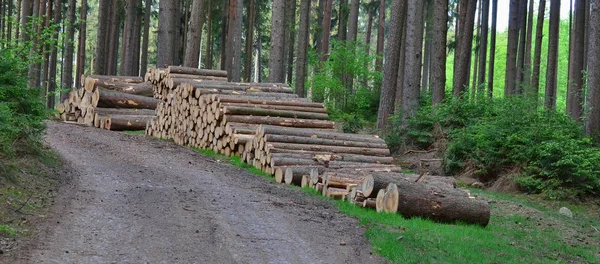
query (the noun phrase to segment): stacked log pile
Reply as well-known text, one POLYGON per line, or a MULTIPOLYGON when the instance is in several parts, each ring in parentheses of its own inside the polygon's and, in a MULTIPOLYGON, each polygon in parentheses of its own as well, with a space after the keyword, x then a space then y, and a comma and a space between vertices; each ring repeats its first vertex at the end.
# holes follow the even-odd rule
POLYGON ((62 120, 76 122, 82 125, 93 126, 110 130, 144 130, 147 121, 155 117, 154 111, 159 101, 153 98, 153 88, 151 84, 144 81, 142 77, 128 76, 112 76, 92 75, 88 76, 82 75, 82 87, 76 90, 71 91, 68 98, 56 106, 62 120))
POLYGON ((227 82, 227 71, 200 69, 178 66, 170 66, 165 69, 149 69, 144 78, 145 80, 153 85, 153 94, 156 99, 167 100, 167 95, 173 92, 180 84, 189 83, 193 84, 196 83, 209 83, 217 85, 227 82))

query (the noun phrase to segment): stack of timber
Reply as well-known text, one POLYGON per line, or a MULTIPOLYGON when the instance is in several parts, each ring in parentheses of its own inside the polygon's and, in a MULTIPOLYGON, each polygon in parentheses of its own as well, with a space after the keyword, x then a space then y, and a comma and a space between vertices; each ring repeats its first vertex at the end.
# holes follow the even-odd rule
POLYGON ((145 80, 153 85, 153 94, 156 99, 167 100, 167 95, 171 93, 181 84, 187 83, 192 84, 200 84, 198 83, 218 85, 227 82, 227 71, 192 68, 177 66, 169 66, 164 69, 149 69, 144 78, 145 80))
POLYGON ((145 130, 147 122, 155 117, 155 109, 160 101, 153 97, 153 88, 151 83, 144 81, 142 77, 128 76, 112 76, 92 75, 88 76, 82 75, 82 87, 76 90, 71 91, 68 98, 56 106, 62 120, 65 121, 77 122, 78 124, 97 127, 110 130, 145 130))

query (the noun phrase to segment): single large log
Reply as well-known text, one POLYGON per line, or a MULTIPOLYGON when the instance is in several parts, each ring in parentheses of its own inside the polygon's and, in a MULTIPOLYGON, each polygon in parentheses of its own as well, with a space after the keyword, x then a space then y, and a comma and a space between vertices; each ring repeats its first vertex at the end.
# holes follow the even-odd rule
POLYGON ((372 135, 367 135, 353 134, 334 132, 324 132, 316 131, 309 129, 298 129, 285 127, 275 126, 261 125, 260 135, 261 137, 267 134, 272 134, 285 135, 307 137, 329 139, 338 140, 353 141, 368 142, 384 144, 386 142, 382 139, 372 135))
POLYGON ((324 152, 293 153, 279 152, 274 153, 272 152, 267 155, 267 160, 270 160, 274 157, 278 158, 285 157, 289 158, 308 159, 325 162, 328 161, 334 161, 357 162, 365 163, 386 164, 390 164, 394 161, 392 157, 386 157, 370 156, 350 154, 336 154, 324 152))
POLYGON ((253 124, 268 124, 273 125, 293 127, 314 128, 326 128, 333 129, 335 124, 334 122, 324 120, 302 119, 291 118, 277 117, 253 116, 233 115, 225 115, 223 118, 223 122, 233 122, 253 124))
MULTIPOLYGON (((401 180, 405 180, 413 182, 419 178, 419 175, 415 174, 394 173, 386 172, 354 172, 354 174, 363 176, 364 180, 361 186, 361 189, 365 197, 372 198, 374 197, 379 189, 384 189, 391 183, 395 183, 401 180)), ((419 183, 426 184, 448 188, 456 188, 456 181, 453 177, 441 176, 431 176, 427 175, 422 177, 419 181, 419 183)))
POLYGON ((296 111, 303 112, 326 113, 327 113, 327 110, 323 107, 302 107, 298 106, 276 105, 260 104, 238 103, 220 103, 221 107, 236 106, 250 107, 257 108, 277 110, 296 111))
POLYGON ((387 144, 383 143, 378 143, 359 141, 355 141, 339 140, 322 138, 308 137, 287 135, 269 134, 265 134, 264 137, 266 142, 277 142, 290 143, 303 144, 326 145, 335 146, 358 147, 386 149, 387 149, 387 144))
POLYGON ((105 126, 106 129, 111 130, 117 131, 130 130, 134 131, 137 130, 146 130, 146 123, 150 120, 154 119, 154 116, 142 116, 120 115, 113 115, 105 118, 109 120, 108 125, 105 126))
POLYGON ((322 161, 322 162, 309 159, 288 158, 284 157, 272 157, 270 165, 271 167, 292 166, 312 166, 325 165, 323 166, 336 165, 340 166, 349 165, 362 165, 365 163, 358 162, 354 162, 332 161, 322 161))
POLYGON ((149 97, 124 93, 110 90, 102 88, 98 88, 94 93, 92 102, 92 106, 96 107, 119 108, 125 108, 148 109, 155 109, 160 101, 160 100, 149 97))
POLYGON ((267 151, 271 148, 301 150, 327 152, 338 154, 342 153, 375 156, 389 156, 390 154, 389 150, 387 149, 366 148, 362 147, 353 147, 331 146, 322 145, 304 144, 280 143, 275 142, 273 143, 267 142, 265 145, 267 151))
POLYGON ((279 87, 257 86, 246 86, 232 85, 229 83, 200 82, 196 81, 193 79, 179 79, 175 80, 171 80, 167 85, 170 87, 176 86, 177 82, 183 85, 191 87, 198 89, 210 89, 231 90, 235 91, 258 92, 286 93, 292 93, 294 92, 291 88, 287 87, 279 87))
POLYGON ((165 74, 169 74, 173 73, 178 74, 186 74, 197 75, 210 76, 223 77, 227 77, 227 71, 218 70, 202 69, 178 66, 169 66, 164 72, 165 74))
MULTIPOLYGON (((153 85, 148 82, 138 83, 111 82, 98 79, 97 78, 93 84, 97 87, 101 87, 106 89, 119 91, 125 93, 138 95, 150 97, 153 96, 153 85)), ((87 91, 93 91, 93 89, 91 90, 86 88, 87 91)))
POLYGON ((98 79, 113 82, 117 82, 136 83, 140 83, 144 82, 144 78, 143 77, 135 76, 120 76, 100 75, 82 75, 81 78, 81 85, 85 84, 85 80, 88 78, 93 79, 98 79))
POLYGON ((328 120, 328 115, 324 113, 304 112, 299 111, 279 110, 268 109, 258 108, 239 106, 227 106, 223 108, 223 114, 240 115, 267 116, 276 117, 302 118, 305 119, 328 120))
POLYGON ((227 89, 222 89, 196 88, 195 93, 200 95, 217 94, 240 95, 250 96, 257 97, 274 97, 293 98, 297 98, 296 94, 285 93, 267 92, 258 91, 252 90, 246 91, 242 91, 227 89))
POLYGON ((278 96, 268 97, 263 97, 259 98, 252 96, 238 96, 230 95, 216 94, 212 96, 214 101, 221 103, 241 103, 250 104, 273 105, 279 105, 292 106, 307 107, 322 108, 325 106, 321 103, 314 103, 310 102, 310 99, 304 98, 292 97, 294 98, 278 96))
POLYGON ((465 196, 455 195, 454 189, 439 188, 426 184, 417 183, 404 180, 397 183, 396 188, 392 189, 388 198, 392 197, 397 197, 397 208, 389 208, 390 210, 394 209, 403 216, 408 218, 417 217, 421 217, 431 219, 435 221, 447 223, 462 222, 480 225, 485 227, 489 223, 490 215, 490 209, 488 203, 485 201, 473 199, 465 196), (399 193, 392 193, 394 189, 399 193))
POLYGON ((156 116, 156 114, 155 110, 147 109, 139 109, 111 108, 105 108, 97 107, 96 109, 95 107, 95 112, 100 115, 108 116, 113 115, 133 115, 142 116, 146 115, 151 116, 156 116))

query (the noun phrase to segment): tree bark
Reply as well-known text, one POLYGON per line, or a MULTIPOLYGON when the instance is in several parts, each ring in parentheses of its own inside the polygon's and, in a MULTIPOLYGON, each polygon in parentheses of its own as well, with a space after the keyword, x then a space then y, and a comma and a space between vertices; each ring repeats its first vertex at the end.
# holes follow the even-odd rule
POLYGON ((583 93, 584 67, 585 28, 585 18, 586 14, 585 5, 585 0, 575 0, 575 20, 573 32, 573 37, 571 53, 569 64, 569 76, 568 87, 567 112, 571 118, 578 120, 582 117, 583 103, 584 97, 583 93))
POLYGON ((523 94, 524 87, 525 83, 524 82, 525 78, 524 74, 525 70, 525 50, 526 40, 527 18, 527 0, 520 0, 519 5, 519 33, 517 65, 516 76, 516 81, 514 89, 515 94, 523 94))
POLYGON ((144 15, 143 22, 143 38, 141 50, 141 58, 140 63, 141 63, 139 75, 144 76, 148 69, 148 55, 149 39, 150 15, 152 3, 152 0, 144 0, 145 7, 143 14, 144 15))
POLYGON ((477 86, 478 94, 483 95, 485 88, 486 69, 487 63, 486 65, 487 58, 488 36, 489 8, 489 0, 482 0, 482 15, 481 22, 482 20, 481 27, 481 37, 479 53, 479 69, 477 86))
POLYGON ((145 130, 147 122, 155 118, 155 116, 132 116, 128 115, 122 116, 117 115, 113 115, 108 118, 109 122, 109 126, 105 127, 105 129, 115 131, 121 131, 128 130, 132 131, 141 130, 145 130))
POLYGON ((79 32, 78 45, 76 66, 75 87, 79 88, 81 84, 80 82, 81 76, 85 72, 86 52, 86 36, 87 32, 86 28, 87 14, 87 0, 82 0, 81 2, 79 24, 79 32))
POLYGON ((406 45, 405 50, 406 54, 404 64, 404 74, 402 108, 402 125, 407 126, 409 117, 410 118, 415 114, 419 107, 420 89, 422 53, 423 37, 423 14, 424 12, 422 3, 418 3, 417 1, 409 1, 407 6, 406 39, 406 45))
MULTIPOLYGON (((108 50, 108 57, 106 60, 106 74, 111 75, 116 75, 118 71, 118 59, 120 32, 122 31, 123 35, 121 39, 122 44, 121 46, 122 50, 121 57, 122 62, 124 59, 128 41, 127 32, 123 28, 128 22, 122 23, 120 14, 123 7, 122 5, 122 1, 118 0, 112 2, 112 6, 110 12, 109 19, 107 22, 110 26, 108 30, 108 35, 105 44, 108 50)), ((125 68, 121 62, 121 71, 125 68)))
POLYGON ((325 10, 324 8, 323 26, 322 45, 321 49, 322 53, 321 60, 323 62, 328 60, 329 52, 329 46, 330 36, 331 24, 332 10, 333 0, 324 0, 326 1, 325 10))
MULTIPOLYGON (((21 21, 20 21, 22 29, 26 29, 28 24, 30 20, 30 16, 32 15, 32 10, 31 6, 32 4, 31 0, 22 0, 21 5, 21 21)), ((21 38, 23 43, 29 41, 30 37, 27 30, 22 30, 20 38, 21 38)))
POLYGON ((180 17, 178 16, 179 4, 179 0, 161 0, 159 3, 159 23, 158 36, 157 59, 157 68, 164 68, 170 65, 175 65, 176 59, 178 52, 178 45, 175 43, 179 41, 178 26, 180 17))
MULTIPOLYGON (((74 39, 76 19, 76 0, 69 0, 68 7, 68 13, 67 15, 68 19, 67 32, 66 39, 69 41, 66 41, 65 53, 63 69, 62 88, 71 90, 73 87, 73 61, 74 45, 75 39, 74 39)), ((68 92, 61 91, 60 103, 69 97, 68 92)))
MULTIPOLYGON (((307 144, 322 145, 338 146, 355 147, 374 148, 383 149, 387 149, 387 145, 384 143, 364 142, 360 141, 340 140, 308 137, 285 135, 267 134, 261 139, 268 143, 280 142, 283 143, 307 144)), ((384 162, 384 160, 378 159, 376 160, 379 162, 384 162)), ((390 160, 385 160, 386 161, 392 161, 390 160)))
POLYGON ((600 42, 596 41, 600 38, 600 0, 590 0, 589 38, 590 38, 587 57, 588 57, 588 83, 589 95, 587 103, 587 106, 590 110, 586 124, 586 130, 587 134, 595 138, 596 142, 600 142, 600 71, 600 46, 600 42))
POLYGON ((348 0, 339 0, 338 17, 338 39, 339 41, 343 41, 347 40, 347 28, 349 12, 348 7, 348 0))
MULTIPOLYGON (((97 37, 95 54, 94 67, 94 74, 98 74, 100 75, 107 74, 107 68, 106 68, 108 56, 108 48, 106 45, 106 40, 109 36, 109 23, 99 23, 97 26, 97 37)), ((110 19, 111 1, 107 0, 99 0, 99 6, 98 21, 106 21, 110 19)))
POLYGON ((365 38, 365 43, 367 56, 368 56, 372 53, 370 53, 371 49, 371 39, 373 24, 374 17, 375 13, 375 9, 373 7, 377 0, 372 0, 368 5, 368 13, 367 28, 365 38))
POLYGON ((549 110, 555 110, 557 95, 557 74, 558 52, 559 25, 560 23, 560 0, 551 0, 550 11, 550 18, 548 48, 548 57, 546 79, 546 84, 545 107, 549 110))
POLYGON ((262 124, 282 126, 290 127, 309 128, 322 128, 329 129, 334 128, 334 122, 323 120, 304 119, 280 117, 258 116, 234 115, 225 115, 223 118, 223 122, 231 122, 251 124, 262 124))
POLYGON ((223 12, 221 24, 221 43, 220 58, 221 70, 227 70, 227 47, 228 43, 227 39, 228 35, 228 29, 229 15, 230 11, 229 8, 230 4, 230 0, 227 0, 222 2, 222 12, 223 12))
POLYGON ((257 108, 240 106, 228 106, 223 108, 223 113, 235 115, 236 114, 243 115, 264 116, 281 117, 300 118, 309 119, 328 120, 328 115, 324 113, 305 112, 301 111, 281 110, 277 110, 257 108))
POLYGON ((426 25, 425 33, 423 58, 423 62, 421 82, 421 88, 422 92, 430 92, 430 78, 431 68, 432 46, 433 22, 433 0, 427 0, 425 6, 426 4, 425 15, 425 27, 426 25))
POLYGON ((532 73, 532 80, 531 82, 533 95, 536 101, 536 106, 539 99, 539 80, 540 68, 541 56, 543 37, 543 26, 545 18, 545 10, 546 0, 540 0, 539 5, 537 21, 536 28, 536 41, 534 49, 534 57, 532 73))
POLYGON ((213 55, 212 51, 213 45, 213 37, 212 32, 213 22, 212 24, 213 16, 212 18, 213 7, 212 0, 208 0, 207 13, 207 18, 206 22, 207 24, 206 45, 206 49, 204 57, 205 58, 204 67, 208 69, 212 69, 213 67, 213 55))
POLYGON ((95 113, 102 116, 107 116, 116 115, 123 116, 127 115, 142 116, 146 115, 149 116, 156 116, 156 114, 155 110, 149 109, 138 109, 132 108, 134 109, 118 108, 106 108, 96 107, 95 109, 95 113))
POLYGON ((394 112, 399 64, 399 56, 401 49, 405 47, 402 42, 402 29, 403 29, 402 25, 407 7, 406 0, 394 1, 392 8, 392 13, 397 15, 392 16, 388 41, 386 48, 386 55, 383 76, 383 81, 381 89, 379 109, 378 108, 377 128, 384 131, 387 129, 389 117, 394 112))
POLYGON ((296 0, 287 0, 285 20, 285 39, 286 37, 285 46, 285 50, 284 57, 285 55, 284 64, 285 70, 286 82, 290 84, 293 82, 293 73, 294 49, 296 29, 296 0))
POLYGON ((418 183, 425 184, 452 189, 456 188, 456 181, 453 177, 443 176, 432 176, 428 175, 421 177, 421 175, 415 174, 409 174, 394 172, 381 172, 363 171, 361 172, 354 172, 355 177, 359 177, 363 179, 362 184, 360 185, 363 195, 367 198, 374 198, 379 190, 384 189, 391 183, 395 183, 399 181, 409 181, 414 182, 419 179, 418 183))
MULTIPOLYGON (((56 82, 58 59, 58 48, 55 46, 51 47, 51 51, 49 65, 48 75, 47 96, 48 96, 47 107, 50 109, 54 109, 55 105, 56 95, 56 82)), ((57 25, 61 25, 61 0, 54 0, 53 22, 57 25)), ((58 44, 59 37, 60 27, 57 27, 54 32, 52 37, 58 44)))
POLYGON ((263 125, 261 128, 260 135, 263 136, 267 134, 280 135, 285 135, 302 137, 306 137, 328 139, 335 140, 352 141, 367 142, 379 144, 385 144, 384 140, 375 136, 369 135, 351 134, 336 132, 328 132, 312 130, 290 128, 288 127, 282 127, 263 125))
POLYGON ((131 76, 139 74, 139 69, 136 69, 135 66, 136 56, 139 52, 139 49, 135 50, 136 44, 136 19, 140 6, 138 6, 139 0, 126 0, 125 4, 126 16, 123 33, 123 48, 124 52, 122 57, 121 70, 121 75, 126 75, 131 76))
POLYGON ((269 82, 278 83, 282 83, 285 81, 284 62, 284 53, 285 25, 284 21, 285 11, 285 0, 274 0, 272 10, 271 33, 271 43, 269 61, 269 82))
POLYGON ((460 22, 456 45, 454 67, 453 93, 455 97, 462 96, 464 91, 468 90, 469 80, 470 58, 471 60, 472 47, 473 31, 476 8, 476 0, 466 0, 461 3, 461 8, 460 12, 461 14, 459 22, 460 22))
MULTIPOLYGON (((29 65, 28 74, 28 88, 40 87, 40 66, 39 62, 34 61, 29 65)), ((42 18, 45 9, 42 7, 42 3, 45 7, 45 1, 35 0, 33 2, 33 9, 32 13, 34 18, 42 18)), ((31 46, 29 52, 29 56, 32 58, 37 55, 41 45, 38 44, 38 36, 40 35, 39 33, 30 38, 31 46)), ((30 28, 31 32, 40 32, 42 24, 37 26, 35 22, 30 28)), ((24 33, 28 28, 23 28, 24 33)), ((24 36, 20 36, 21 38, 24 36)), ((25 42, 25 40, 22 41, 25 42)))
POLYGON ((149 97, 125 93, 117 91, 114 91, 102 88, 97 88, 92 97, 92 107, 119 108, 125 108, 148 109, 156 109, 157 105, 162 101, 149 97))
POLYGON ((325 4, 326 0, 318 0, 317 18, 317 22, 316 24, 317 26, 314 32, 314 40, 315 48, 317 52, 317 54, 322 54, 322 43, 324 19, 325 4))
POLYGON ((532 52, 533 30, 534 4, 535 0, 529 0, 529 8, 527 22, 526 42, 525 47, 525 56, 524 67, 525 67, 524 71, 523 86, 526 88, 525 93, 526 95, 531 96, 532 94, 531 80, 532 58, 531 60, 532 52))
POLYGON ((492 0, 492 19, 491 28, 490 51, 490 57, 488 75, 487 92, 488 98, 493 98, 494 82, 495 63, 496 45, 496 32, 497 18, 498 0, 492 0))
POLYGON ((307 67, 308 61, 307 57, 308 49, 309 25, 310 13, 310 0, 301 0, 300 7, 300 19, 298 31, 298 51, 296 65, 296 79, 295 88, 296 94, 300 97, 305 97, 305 83, 307 72, 307 67))
POLYGON ((303 144, 281 143, 271 143, 269 142, 264 145, 267 150, 271 148, 283 149, 298 150, 314 151, 323 152, 328 152, 337 154, 341 153, 362 155, 373 156, 381 156, 385 157, 390 155, 389 149, 382 149, 359 147, 330 146, 326 145, 303 144))
POLYGON ((376 60, 376 68, 375 66, 376 71, 381 72, 383 68, 383 56, 385 37, 385 0, 380 0, 379 7, 379 15, 377 35, 376 60))
POLYGON ((351 5, 350 10, 349 21, 348 36, 348 40, 353 41, 357 41, 358 25, 359 11, 360 1, 358 0, 351 0, 351 5))
POLYGON ((254 33, 254 28, 256 11, 255 8, 255 0, 250 0, 248 6, 248 10, 247 12, 248 16, 248 20, 246 32, 245 48, 245 52, 246 56, 244 63, 244 81, 251 82, 253 55, 254 33))
POLYGON ((184 66, 186 67, 199 68, 199 60, 201 45, 202 30, 203 22, 203 18, 205 11, 203 6, 204 0, 193 0, 192 5, 190 25, 187 32, 186 44, 184 60, 184 66))
POLYGON ((432 103, 435 104, 439 103, 444 100, 445 96, 446 74, 446 52, 447 32, 448 28, 447 24, 448 10, 448 0, 434 0, 434 20, 432 36, 432 53, 431 76, 432 99, 432 103))

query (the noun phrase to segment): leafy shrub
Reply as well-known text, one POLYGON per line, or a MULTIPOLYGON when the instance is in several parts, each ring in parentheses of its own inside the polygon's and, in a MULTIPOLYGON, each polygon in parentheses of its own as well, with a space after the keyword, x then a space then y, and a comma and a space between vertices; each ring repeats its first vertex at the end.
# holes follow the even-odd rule
POLYGON ((590 138, 585 137, 581 125, 564 114, 537 110, 533 101, 522 98, 496 99, 483 99, 477 102, 470 102, 452 98, 436 106, 426 105, 420 109, 416 116, 409 121, 408 127, 404 134, 404 140, 425 148, 435 142, 434 127, 438 125, 449 140, 444 153, 445 170, 452 174, 457 174, 466 169, 475 169, 475 173, 484 180, 492 180, 506 171, 519 171, 520 175, 515 179, 524 191, 535 193, 543 193, 552 198, 563 198, 569 195, 587 195, 600 193, 600 149, 595 146, 590 138))

